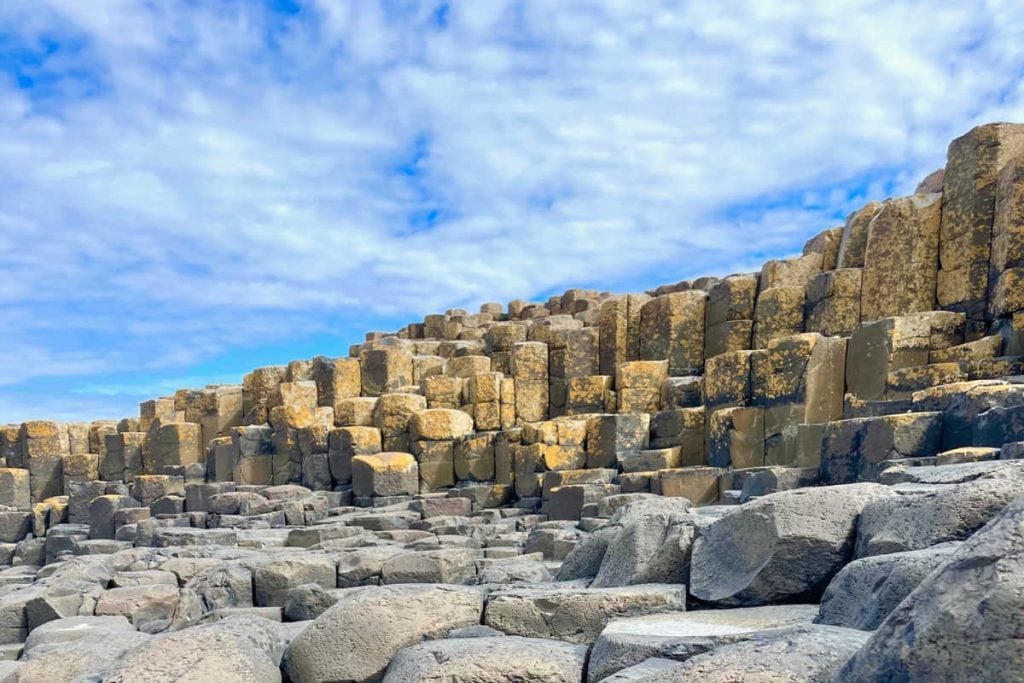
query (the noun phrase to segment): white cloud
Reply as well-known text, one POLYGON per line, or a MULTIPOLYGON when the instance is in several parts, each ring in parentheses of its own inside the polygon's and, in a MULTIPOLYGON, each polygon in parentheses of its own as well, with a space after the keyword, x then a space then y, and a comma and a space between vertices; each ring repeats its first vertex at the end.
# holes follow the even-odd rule
POLYGON ((28 51, 46 56, 22 70, 37 86, 19 90, 13 75, 0 79, 0 300, 17 310, 3 330, 8 349, 0 354, 0 382, 135 366, 180 373, 242 343, 276 342, 372 314, 418 318, 429 312, 572 286, 645 286, 756 265, 764 257, 789 254, 857 203, 891 188, 903 193, 941 163, 947 141, 973 125, 996 119, 1024 119, 1024 6, 1008 0, 792 3, 590 2, 567 0, 451 3, 443 30, 432 23, 438 3, 423 2, 404 14, 379 1, 306 1, 297 17, 273 17, 255 3, 138 3, 125 0, 18 0, 0 6, 0 24, 28 51))

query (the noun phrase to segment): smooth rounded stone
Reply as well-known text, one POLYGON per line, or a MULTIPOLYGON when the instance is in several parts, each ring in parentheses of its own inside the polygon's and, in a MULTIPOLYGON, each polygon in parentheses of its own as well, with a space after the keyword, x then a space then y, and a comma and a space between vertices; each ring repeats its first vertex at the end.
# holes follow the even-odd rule
POLYGON ((695 656, 674 668, 639 679, 644 683, 675 683, 679 681, 698 681, 710 683, 734 683, 738 681, 798 681, 802 683, 830 683, 840 668, 867 640, 868 634, 862 631, 831 626, 805 625, 761 632, 748 640, 716 648, 707 653, 695 656))
POLYGON ((120 633, 136 631, 134 627, 125 616, 77 616, 58 619, 40 625, 31 632, 25 642, 24 650, 27 655, 37 650, 44 651, 56 645, 75 641, 87 636, 97 635, 117 638, 120 633))
POLYGON ((171 624, 178 606, 179 598, 179 590, 176 585, 172 586, 157 584, 107 589, 102 593, 96 603, 95 612, 96 616, 119 615, 128 617, 136 629, 145 633, 156 633, 167 629, 171 624))
POLYGON ((624 587, 598 588, 565 587, 551 588, 519 588, 495 592, 490 595, 484 617, 484 623, 509 635, 559 639, 577 643, 591 643, 597 638, 608 622, 612 619, 686 610, 686 587, 670 585, 650 584, 624 587))
POLYGON ((875 630, 892 610, 934 570, 949 559, 961 543, 951 542, 920 550, 895 553, 864 558, 851 562, 836 575, 824 593, 815 623, 867 630, 875 630))
POLYGON ((599 571, 610 542, 618 535, 619 527, 605 526, 583 536, 575 545, 562 562, 557 575, 557 581, 567 581, 595 577, 599 571))
POLYGON ((721 605, 750 606, 779 602, 816 601, 836 572, 850 559, 854 531, 861 512, 870 501, 898 497, 887 486, 871 483, 852 484, 778 492, 744 504, 705 527, 693 546, 690 579, 690 593, 699 600, 721 605))
POLYGON ((593 683, 651 657, 667 658, 681 662, 720 646, 746 640, 768 629, 811 623, 817 613, 817 605, 780 605, 756 607, 671 613, 614 620, 609 622, 596 641, 590 656, 587 680, 593 683))
POLYGON ((338 601, 336 590, 328 590, 315 583, 309 583, 292 588, 288 591, 283 608, 283 617, 289 621, 306 621, 314 619, 338 601))
POLYGON ((400 650, 391 662, 383 679, 384 683, 448 683, 455 681, 478 683, 576 683, 582 679, 587 652, 587 647, 557 641, 509 636, 494 637, 451 639, 428 641, 400 650))
POLYGON ((281 674, 278 664, 282 648, 280 639, 271 621, 249 617, 231 617, 212 624, 205 624, 150 639, 147 643, 128 652, 102 679, 106 683, 201 683, 212 681, 219 683, 280 683, 281 674))
POLYGON ((988 681, 1024 681, 1024 650, 1021 646, 1021 635, 1024 631, 1024 507, 1023 496, 1010 504, 987 525, 964 542, 942 566, 926 577, 916 589, 893 610, 835 680, 843 682, 892 680, 905 681, 973 681, 981 676, 988 681))
POLYGON ((553 580, 551 572, 543 562, 532 560, 509 559, 492 562, 481 570, 478 579, 479 584, 508 584, 520 582, 536 583, 541 582, 549 582, 553 580))
POLYGON ((926 548, 943 542, 964 540, 988 522, 1024 490, 1024 478, 1017 476, 1009 477, 1000 472, 995 472, 966 483, 944 486, 938 490, 894 498, 873 501, 864 508, 857 530, 855 553, 857 558, 926 548))
POLYGON ((688 513, 691 506, 686 499, 676 498, 645 499, 628 504, 613 515, 611 524, 620 528, 619 532, 609 544, 592 587, 622 586, 649 583, 686 583, 689 578, 689 569, 692 545, 699 528, 709 525, 710 520, 688 513))
POLYGON ((261 563, 255 567, 253 572, 255 605, 282 607, 286 603, 290 590, 303 584, 314 583, 326 589, 336 588, 337 584, 337 566, 332 558, 324 555, 308 553, 289 553, 288 555, 261 563))
POLYGON ((416 552, 407 552, 393 557, 384 562, 381 571, 381 579, 384 584, 418 583, 439 584, 465 584, 473 582, 476 577, 476 561, 472 552, 464 549, 445 549, 416 552))
POLYGON ((151 641, 153 636, 139 632, 126 632, 89 634, 75 640, 47 647, 39 647, 31 653, 16 674, 16 683, 54 683, 60 681, 97 680, 107 671, 118 664, 128 652, 151 641))
POLYGON ((330 681, 362 681, 379 680, 393 656, 401 649, 427 639, 441 637, 453 629, 478 624, 483 610, 483 592, 473 588, 440 584, 411 584, 374 587, 355 592, 341 600, 316 619, 292 641, 285 657, 284 666, 289 679, 294 683, 326 683, 330 681))

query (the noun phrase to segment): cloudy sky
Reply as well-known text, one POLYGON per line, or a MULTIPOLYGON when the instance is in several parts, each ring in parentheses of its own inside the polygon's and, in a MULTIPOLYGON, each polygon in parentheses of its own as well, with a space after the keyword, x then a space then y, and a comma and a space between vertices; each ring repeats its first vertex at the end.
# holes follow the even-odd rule
POLYGON ((756 269, 764 259, 797 253, 805 240, 870 199, 911 192, 919 179, 942 164, 948 141, 979 122, 1024 119, 1024 4, 1018 0, 827 2, 634 0, 422 0, 5 0, 0 3, 0 420, 112 418, 136 413, 138 401, 185 386, 237 380, 252 367, 320 354, 341 355, 369 329, 394 329, 429 312, 515 298, 541 299, 575 285, 627 292, 695 276, 756 269))

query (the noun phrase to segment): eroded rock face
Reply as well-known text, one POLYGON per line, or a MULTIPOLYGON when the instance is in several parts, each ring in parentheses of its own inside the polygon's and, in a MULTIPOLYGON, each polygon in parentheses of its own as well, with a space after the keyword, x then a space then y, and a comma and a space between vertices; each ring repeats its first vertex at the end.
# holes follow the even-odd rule
POLYGON ((853 536, 858 516, 870 501, 897 496, 884 485, 866 483, 781 492, 755 500, 716 520, 705 528, 694 544, 691 566, 690 594, 701 600, 721 605, 744 606, 784 601, 812 600, 821 594, 828 582, 852 556, 853 536))
POLYGON ((905 681, 972 680, 1012 681, 1024 678, 1024 651, 1019 646, 1024 621, 1024 498, 1018 498, 954 552, 947 562, 929 576, 885 619, 863 647, 843 669, 837 681, 901 680, 905 681))

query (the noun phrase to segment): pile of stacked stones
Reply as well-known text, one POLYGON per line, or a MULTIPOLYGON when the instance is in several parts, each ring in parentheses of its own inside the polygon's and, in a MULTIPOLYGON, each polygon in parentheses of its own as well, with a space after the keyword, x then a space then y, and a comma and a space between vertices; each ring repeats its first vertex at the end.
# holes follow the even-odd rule
POLYGON ((491 681, 1022 680, 1024 673, 1024 412, 1024 125, 994 124, 977 128, 951 143, 946 167, 923 181, 913 196, 869 204, 808 242, 800 257, 767 262, 759 273, 706 277, 627 296, 572 289, 543 303, 484 304, 478 314, 452 309, 390 334, 371 333, 345 357, 322 357, 254 370, 237 385, 185 390, 141 404, 139 417, 74 425, 32 420, 0 431, 0 681, 293 681, 491 681))

